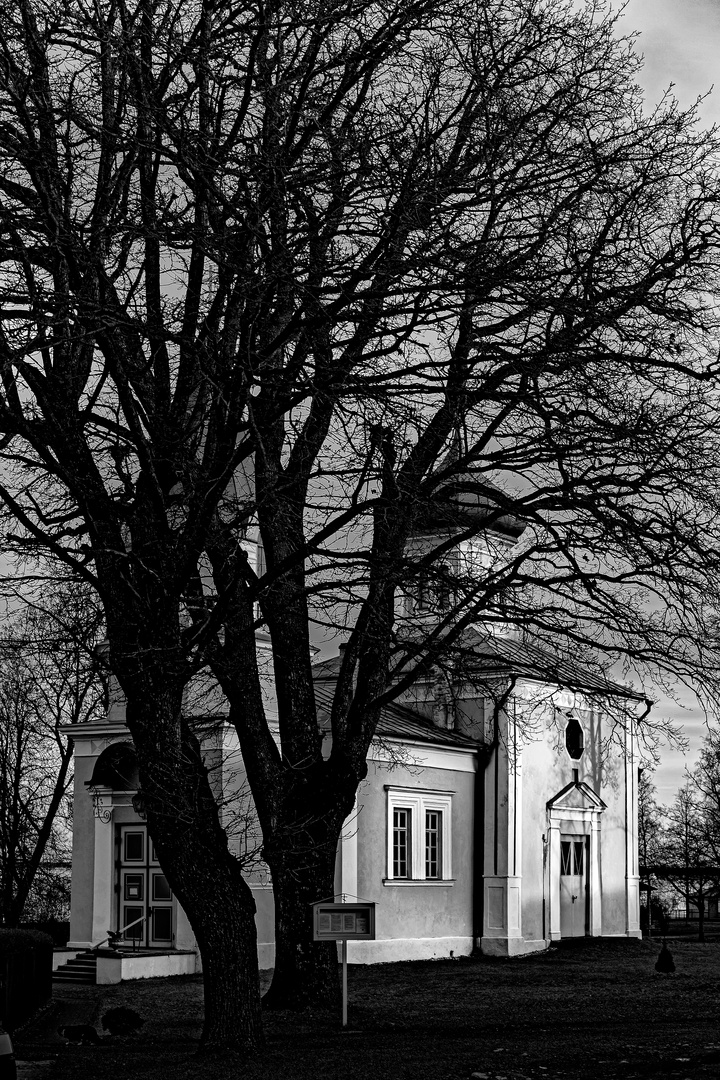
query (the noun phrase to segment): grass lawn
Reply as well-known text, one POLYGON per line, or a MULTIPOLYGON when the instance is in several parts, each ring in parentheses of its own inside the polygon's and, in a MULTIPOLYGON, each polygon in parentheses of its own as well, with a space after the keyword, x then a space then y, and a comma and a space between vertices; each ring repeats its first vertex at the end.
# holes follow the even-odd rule
POLYGON ((75 1007, 86 1005, 87 1020, 96 1021, 112 1005, 129 1004, 147 1020, 138 1035, 112 1038, 99 1047, 66 1047, 31 1024, 15 1036, 17 1057, 38 1058, 59 1054, 54 1075, 58 1080, 236 1080, 368 1080, 375 1077, 420 1080, 468 1080, 474 1072, 491 1080, 627 1078, 716 1078, 720 1076, 720 943, 671 942, 677 974, 663 977, 653 972, 659 944, 627 940, 590 943, 514 960, 465 959, 349 968, 349 1031, 342 1032, 338 1018, 319 1014, 269 1014, 266 1018, 267 1051, 261 1060, 246 1066, 228 1059, 209 1061, 194 1058, 200 1032, 203 981, 198 977, 144 980, 107 987, 57 987, 54 1009, 63 1009, 63 998, 75 994, 75 1007))

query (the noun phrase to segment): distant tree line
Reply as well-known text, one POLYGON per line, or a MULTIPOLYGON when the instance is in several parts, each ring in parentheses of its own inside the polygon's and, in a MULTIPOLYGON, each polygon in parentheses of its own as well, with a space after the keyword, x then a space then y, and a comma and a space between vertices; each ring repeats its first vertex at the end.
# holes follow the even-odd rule
POLYGON ((650 773, 644 772, 640 776, 639 825, 639 855, 648 916, 651 921, 653 909, 659 914, 661 925, 666 922, 669 901, 680 900, 688 918, 697 918, 700 940, 704 940, 706 916, 709 909, 720 897, 720 733, 715 730, 707 736, 695 768, 686 771, 686 779, 669 808, 658 804, 650 773))

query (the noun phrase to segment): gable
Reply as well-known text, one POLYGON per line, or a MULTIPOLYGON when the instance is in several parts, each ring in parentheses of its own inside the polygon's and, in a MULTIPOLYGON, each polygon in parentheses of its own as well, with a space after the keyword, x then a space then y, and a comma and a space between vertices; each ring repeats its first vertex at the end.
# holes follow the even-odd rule
POLYGON ((556 810, 567 809, 574 809, 600 811, 605 809, 606 805, 597 793, 585 783, 577 781, 567 785, 547 802, 547 808, 556 810))

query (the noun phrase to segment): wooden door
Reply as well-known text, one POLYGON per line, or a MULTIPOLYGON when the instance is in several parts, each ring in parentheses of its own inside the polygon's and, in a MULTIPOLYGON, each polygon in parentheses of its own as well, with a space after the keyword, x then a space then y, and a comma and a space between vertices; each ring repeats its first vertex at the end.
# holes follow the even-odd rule
POLYGON ((119 831, 119 893, 118 930, 126 929, 123 938, 124 943, 142 947, 161 948, 172 948, 174 943, 174 905, 172 892, 160 866, 151 840, 144 825, 122 825, 119 831))

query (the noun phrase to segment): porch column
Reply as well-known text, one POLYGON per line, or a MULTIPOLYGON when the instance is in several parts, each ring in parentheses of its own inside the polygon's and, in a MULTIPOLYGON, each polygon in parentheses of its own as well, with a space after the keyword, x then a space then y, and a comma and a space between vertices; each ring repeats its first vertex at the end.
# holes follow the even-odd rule
POLYGON ((548 910, 547 929, 548 938, 552 941, 561 939, 560 885, 560 863, 561 859, 560 836, 560 822, 551 818, 548 825, 548 849, 546 893, 548 910))
POLYGON ((95 794, 94 817, 94 852, 92 930, 92 943, 96 944, 105 938, 109 929, 112 929, 112 908, 114 875, 113 850, 112 794, 108 792, 95 794))

